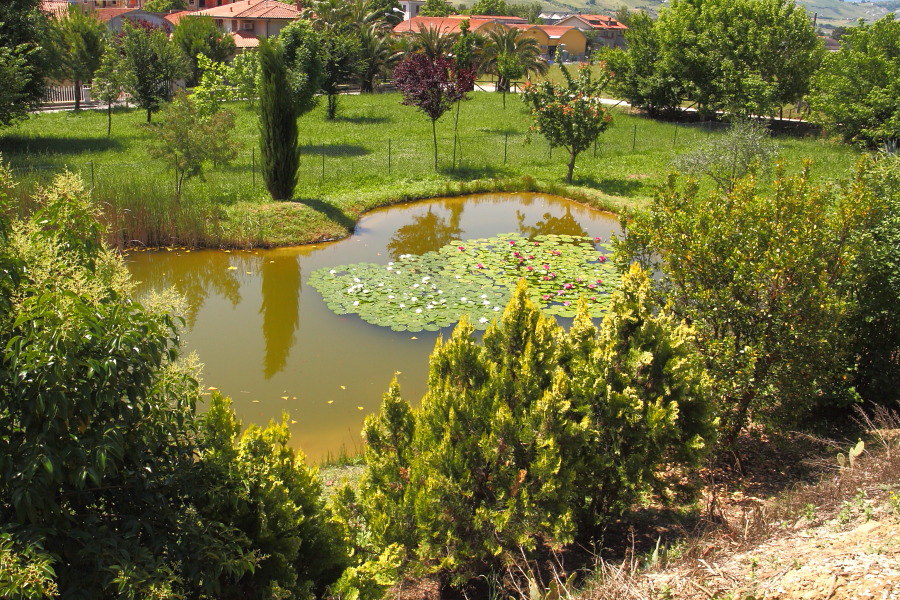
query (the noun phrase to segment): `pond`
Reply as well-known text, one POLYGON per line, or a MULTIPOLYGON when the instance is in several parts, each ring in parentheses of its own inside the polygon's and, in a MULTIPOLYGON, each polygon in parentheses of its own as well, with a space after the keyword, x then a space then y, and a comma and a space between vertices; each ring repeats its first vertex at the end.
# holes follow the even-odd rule
POLYGON ((313 271, 362 261, 385 264, 405 254, 417 255, 438 249, 454 240, 476 239, 513 232, 529 237, 552 234, 600 237, 605 241, 620 230, 618 218, 562 198, 537 194, 484 194, 399 205, 369 212, 359 222, 353 236, 337 242, 255 251, 175 250, 128 253, 126 261, 138 287, 138 297, 152 290, 173 287, 186 298, 189 307, 183 339, 186 352, 196 352, 204 364, 204 388, 214 387, 233 399, 235 409, 244 423, 263 424, 287 411, 291 418, 292 441, 314 462, 345 452, 354 453, 361 449, 359 435, 365 415, 377 412, 392 375, 397 372, 404 398, 416 404, 426 389, 427 359, 439 334, 450 332, 399 332, 367 323, 355 315, 337 316, 326 307, 320 294, 306 282, 313 271))

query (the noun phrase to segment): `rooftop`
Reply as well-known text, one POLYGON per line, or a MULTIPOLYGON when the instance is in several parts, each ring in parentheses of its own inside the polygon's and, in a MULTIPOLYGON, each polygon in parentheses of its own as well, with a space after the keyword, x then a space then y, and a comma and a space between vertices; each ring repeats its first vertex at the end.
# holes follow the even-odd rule
POLYGON ((253 19, 295 19, 299 17, 299 11, 295 4, 287 4, 278 0, 239 0, 234 3, 197 11, 193 14, 209 16, 216 18, 253 19))

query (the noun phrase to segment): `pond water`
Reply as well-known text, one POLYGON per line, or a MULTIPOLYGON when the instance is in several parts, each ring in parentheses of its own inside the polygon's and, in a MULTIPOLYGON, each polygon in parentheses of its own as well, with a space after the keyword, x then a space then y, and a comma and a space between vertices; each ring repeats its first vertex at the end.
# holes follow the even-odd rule
POLYGON ((354 315, 338 316, 331 312, 306 280, 314 270, 364 261, 384 264, 403 254, 420 254, 438 249, 453 240, 483 238, 512 231, 527 236, 558 234, 609 237, 620 231, 618 218, 562 198, 536 194, 487 194, 474 196, 432 200, 379 209, 365 214, 351 237, 337 242, 256 251, 177 250, 128 253, 126 261, 138 287, 139 297, 154 289, 173 287, 188 300, 187 326, 183 336, 185 351, 196 351, 204 365, 204 388, 213 386, 232 398, 238 415, 246 423, 264 424, 287 410, 291 418, 292 441, 314 462, 345 452, 354 453, 360 449, 359 433, 365 416, 378 410, 393 373, 398 372, 403 397, 416 404, 424 392, 428 357, 440 332, 398 332, 369 324, 354 315))

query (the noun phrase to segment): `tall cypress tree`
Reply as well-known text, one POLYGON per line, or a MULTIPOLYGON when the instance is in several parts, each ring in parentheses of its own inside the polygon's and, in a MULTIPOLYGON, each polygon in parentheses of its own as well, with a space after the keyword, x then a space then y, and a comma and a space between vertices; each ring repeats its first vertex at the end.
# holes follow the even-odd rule
POLYGON ((283 46, 279 40, 262 40, 259 49, 260 71, 260 119, 261 151, 263 174, 268 191, 274 200, 291 200, 297 184, 297 173, 300 155, 297 120, 299 116, 298 106, 292 97, 288 67, 283 46))

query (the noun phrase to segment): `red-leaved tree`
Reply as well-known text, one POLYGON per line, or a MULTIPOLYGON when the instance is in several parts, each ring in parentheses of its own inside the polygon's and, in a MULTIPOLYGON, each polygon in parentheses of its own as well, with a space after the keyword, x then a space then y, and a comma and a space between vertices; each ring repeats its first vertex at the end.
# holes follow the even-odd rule
POLYGON ((425 113, 432 121, 434 168, 438 169, 438 156, 436 130, 436 121, 456 102, 467 98, 467 92, 473 88, 475 74, 474 69, 457 67, 454 61, 445 56, 430 57, 422 53, 414 53, 403 59, 395 69, 393 75, 394 83, 403 96, 402 104, 416 107, 425 113))

